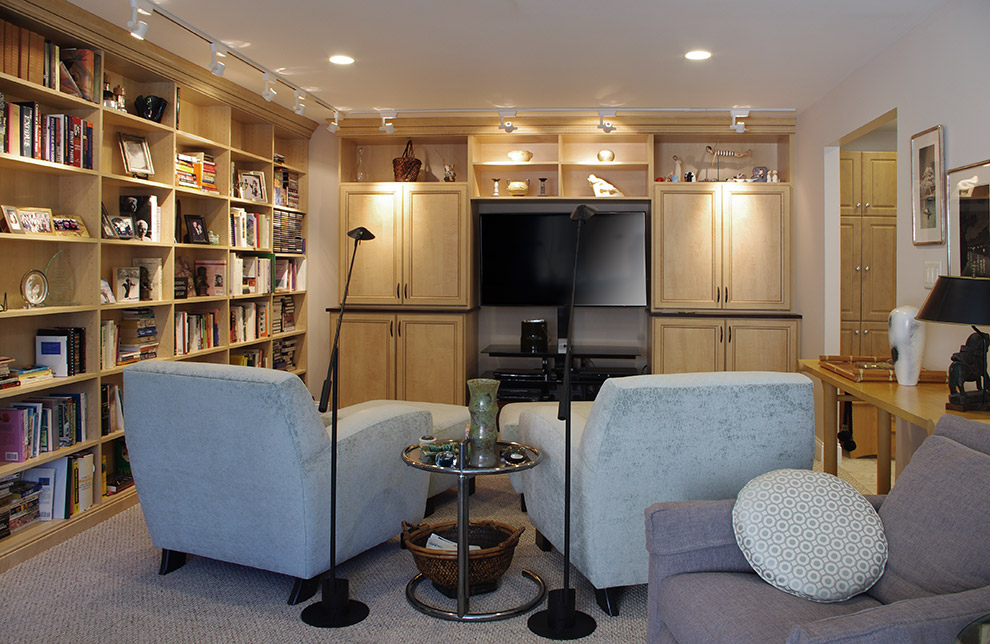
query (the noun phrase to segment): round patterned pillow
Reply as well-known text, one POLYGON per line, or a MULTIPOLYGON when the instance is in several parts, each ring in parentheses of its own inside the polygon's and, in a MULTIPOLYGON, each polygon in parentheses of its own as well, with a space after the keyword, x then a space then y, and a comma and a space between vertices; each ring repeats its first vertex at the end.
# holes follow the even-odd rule
POLYGON ((867 500, 847 482, 829 474, 804 470, 781 469, 758 476, 745 485, 738 495, 732 513, 735 538, 746 559, 760 577, 778 589, 809 600, 825 603, 843 601, 870 588, 882 576, 887 558, 887 545, 880 517, 867 500))

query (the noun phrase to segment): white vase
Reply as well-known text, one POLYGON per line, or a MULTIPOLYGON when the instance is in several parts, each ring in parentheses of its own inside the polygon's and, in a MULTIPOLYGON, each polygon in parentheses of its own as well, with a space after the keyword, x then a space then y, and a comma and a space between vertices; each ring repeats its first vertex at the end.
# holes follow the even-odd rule
POLYGON ((925 329, 924 324, 916 319, 918 309, 913 306, 900 306, 891 311, 888 319, 889 343, 894 361, 894 372, 899 385, 913 386, 917 385, 921 369, 921 362, 924 349, 925 335, 925 329))

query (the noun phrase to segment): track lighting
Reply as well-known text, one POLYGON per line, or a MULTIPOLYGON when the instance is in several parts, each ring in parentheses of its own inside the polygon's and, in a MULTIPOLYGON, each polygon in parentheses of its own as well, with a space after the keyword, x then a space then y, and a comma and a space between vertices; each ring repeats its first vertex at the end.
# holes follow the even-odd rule
POLYGON ((511 121, 505 120, 508 118, 515 118, 517 111, 515 110, 503 110, 499 111, 500 121, 498 128, 505 131, 506 133, 510 133, 518 128, 513 125, 511 121))
POLYGON ((382 124, 379 129, 389 134, 394 133, 394 124, 388 121, 388 119, 394 119, 397 115, 397 111, 379 111, 382 120, 382 124))
POLYGON ((616 110, 599 110, 598 112, 600 119, 597 127, 607 133, 613 132, 616 128, 611 121, 606 121, 605 116, 614 117, 618 114, 616 110))
POLYGON ((270 102, 274 99, 277 94, 276 90, 272 86, 270 75, 268 72, 264 72, 265 89, 261 95, 266 101, 270 102))
POLYGON ((750 112, 749 108, 732 108, 729 110, 732 118, 732 123, 729 128, 740 134, 745 131, 745 123, 737 119, 748 118, 750 112))
POLYGON ((211 42, 211 63, 209 68, 210 72, 219 77, 223 76, 225 69, 225 63, 218 59, 226 56, 227 52, 225 48, 218 46, 215 42, 211 42))
POLYGON ((130 30, 131 35, 137 39, 144 40, 148 30, 148 22, 139 19, 139 14, 150 16, 153 12, 153 5, 147 0, 130 0, 131 16, 127 26, 130 30))
POLYGON ((295 90, 295 104, 293 108, 294 113, 300 116, 304 116, 306 108, 305 104, 303 102, 303 93, 299 90, 295 90))
POLYGON ((333 110, 333 115, 334 117, 332 122, 328 124, 328 130, 332 133, 336 133, 339 129, 340 125, 339 122, 340 114, 338 110, 333 110))

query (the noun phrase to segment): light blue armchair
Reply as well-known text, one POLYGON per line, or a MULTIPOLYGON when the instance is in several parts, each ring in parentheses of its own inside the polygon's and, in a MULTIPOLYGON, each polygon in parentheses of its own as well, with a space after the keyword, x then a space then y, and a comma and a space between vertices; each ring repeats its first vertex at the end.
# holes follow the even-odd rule
MULTIPOLYGON (((779 468, 812 469, 814 447, 813 383, 804 375, 766 372, 724 372, 635 376, 606 380, 593 404, 576 404, 572 409, 572 495, 571 558, 574 565, 596 588, 596 599, 605 613, 617 615, 619 588, 648 582, 648 556, 642 524, 643 509, 657 501, 720 499, 735 495, 752 477, 779 468)), ((529 515, 541 547, 563 546, 564 422, 557 420, 557 404, 534 403, 530 409, 519 410, 519 440, 544 452, 542 465, 518 474, 529 515)))
MULTIPOLYGON (((136 487, 153 544, 162 550, 161 575, 182 566, 188 553, 284 574, 296 578, 288 603, 302 602, 315 592, 319 575, 329 568, 330 439, 309 390, 296 375, 274 370, 187 362, 150 361, 124 369, 124 414, 127 446, 136 487)), ((433 429, 430 413, 398 403, 384 403, 341 414, 338 424, 337 527, 336 556, 339 563, 400 533, 402 520, 417 524, 423 517, 429 480, 428 474, 402 463, 401 450, 433 429)))

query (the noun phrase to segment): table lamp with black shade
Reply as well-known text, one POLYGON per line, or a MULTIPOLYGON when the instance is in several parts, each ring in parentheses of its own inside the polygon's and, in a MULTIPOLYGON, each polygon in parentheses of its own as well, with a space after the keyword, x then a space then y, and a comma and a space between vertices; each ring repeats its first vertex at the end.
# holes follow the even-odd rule
MULTIPOLYGON (((530 631, 545 638, 559 640, 568 640, 582 638, 594 632, 597 626, 593 617, 575 609, 576 601, 575 591, 570 584, 570 558, 571 420, 571 375, 573 342, 569 341, 566 347, 562 386, 557 418, 565 422, 564 477, 563 588, 549 591, 547 608, 532 615, 527 622, 530 631)), ((582 224, 597 213, 596 209, 583 204, 576 207, 569 218, 577 222, 575 250, 568 318, 573 319, 580 241, 582 224)))
POLYGON ((330 566, 321 583, 321 601, 309 605, 302 611, 301 618, 308 625, 325 628, 347 627, 363 621, 370 613, 367 604, 349 598, 349 583, 347 579, 338 579, 336 575, 336 504, 337 482, 337 447, 338 433, 337 426, 339 385, 338 374, 339 339, 344 311, 358 246, 361 241, 373 240, 376 236, 363 227, 357 227, 347 232, 348 237, 354 239, 354 247, 346 279, 326 378, 324 382, 318 407, 321 413, 326 412, 331 398, 331 463, 330 536, 329 548, 330 566))
POLYGON ((990 336, 978 329, 977 325, 983 326, 990 325, 990 278, 950 276, 940 276, 915 319, 933 322, 971 325, 974 331, 956 353, 952 355, 948 371, 949 399, 945 408, 958 411, 990 411, 990 377, 987 372, 987 352, 990 336), (977 388, 971 392, 965 389, 965 382, 974 382, 977 388))

